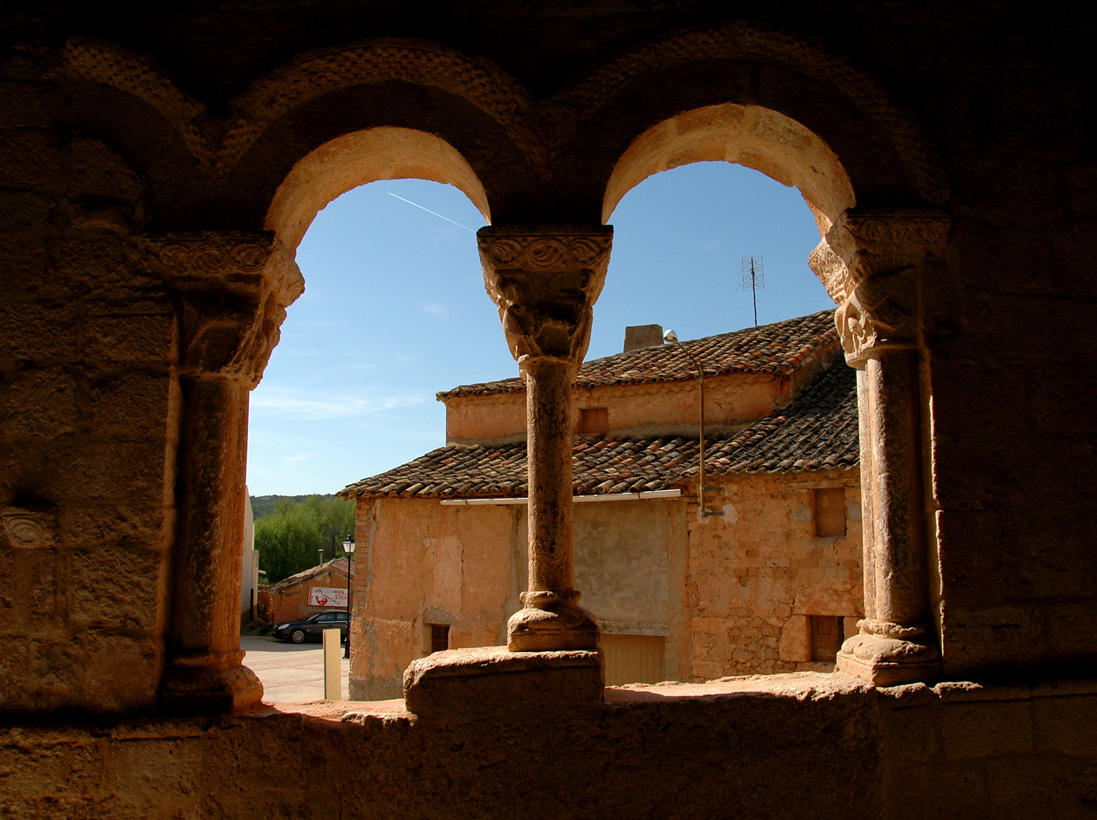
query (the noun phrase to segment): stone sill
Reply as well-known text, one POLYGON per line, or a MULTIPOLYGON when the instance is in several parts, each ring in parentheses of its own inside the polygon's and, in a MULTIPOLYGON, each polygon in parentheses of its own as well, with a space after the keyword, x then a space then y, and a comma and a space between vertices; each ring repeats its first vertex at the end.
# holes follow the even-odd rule
MULTIPOLYGON (((889 687, 876 687, 858 678, 840 673, 797 672, 780 674, 730 677, 701 683, 668 682, 605 687, 602 709, 618 710, 672 702, 683 705, 754 699, 771 702, 775 699, 804 702, 883 697, 892 708, 923 707, 934 701, 940 704, 997 701, 1017 701, 1046 698, 1097 695, 1097 680, 1060 680, 1030 684, 984 685, 968 681, 941 682, 932 686, 918 683, 889 687)), ((326 720, 358 723, 402 721, 416 722, 416 716, 406 710, 402 698, 380 701, 319 701, 307 704, 266 704, 242 717, 264 717, 293 714, 326 720)))

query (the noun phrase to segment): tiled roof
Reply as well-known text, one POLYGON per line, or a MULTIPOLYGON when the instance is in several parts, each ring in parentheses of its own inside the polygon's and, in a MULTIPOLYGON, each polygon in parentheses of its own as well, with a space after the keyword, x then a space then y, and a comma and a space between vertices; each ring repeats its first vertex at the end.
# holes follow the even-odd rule
MULTIPOLYGON (((348 559, 344 557, 332 559, 320 565, 308 568, 268 586, 267 590, 276 591, 295 586, 333 569, 346 575, 348 570, 347 565, 348 559)), ((355 574, 354 565, 350 564, 350 574, 353 579, 355 574)))
MULTIPOLYGON (((801 472, 854 467, 858 462, 858 417, 854 371, 838 357, 786 407, 734 434, 706 437, 706 474, 801 472)), ((496 446, 450 444, 399 467, 348 486, 339 494, 348 497, 488 498, 526 496, 526 443, 519 442, 496 446)), ((575 437, 573 469, 574 493, 580 495, 651 491, 677 487, 697 475, 698 445, 697 437, 620 437, 600 435, 575 437)))
MULTIPOLYGON (((768 325, 682 342, 683 347, 698 360, 707 376, 738 372, 788 374, 799 368, 805 361, 837 340, 833 309, 768 325)), ((688 359, 672 345, 657 345, 584 362, 573 384, 582 388, 667 381, 693 380, 697 376, 688 359)), ((461 386, 436 394, 440 400, 461 396, 519 392, 525 389, 521 377, 496 381, 461 386)))

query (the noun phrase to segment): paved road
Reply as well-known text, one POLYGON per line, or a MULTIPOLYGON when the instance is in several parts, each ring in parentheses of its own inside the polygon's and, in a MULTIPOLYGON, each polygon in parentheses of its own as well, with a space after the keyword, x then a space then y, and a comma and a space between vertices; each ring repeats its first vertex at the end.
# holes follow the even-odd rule
MULTIPOLYGON (((282 642, 268 636, 241 636, 241 647, 246 653, 244 664, 252 669, 264 685, 264 701, 268 703, 306 703, 323 700, 323 676, 322 643, 309 643, 298 645, 282 642)), ((348 696, 349 659, 341 659, 341 692, 344 699, 348 696)))

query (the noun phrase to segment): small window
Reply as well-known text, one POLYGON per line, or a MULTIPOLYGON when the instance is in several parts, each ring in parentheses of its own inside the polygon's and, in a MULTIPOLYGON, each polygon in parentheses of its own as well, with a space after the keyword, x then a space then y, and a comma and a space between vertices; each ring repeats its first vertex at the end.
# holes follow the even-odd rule
POLYGON ((834 662, 844 638, 843 625, 843 618, 839 616, 809 616, 811 644, 811 661, 834 662))
POLYGON ((600 434, 605 433, 609 430, 608 412, 608 408, 600 407, 593 408, 581 408, 580 413, 579 424, 577 432, 581 434, 600 434))
POLYGON ((449 630, 450 628, 448 624, 430 624, 430 653, 447 650, 449 647, 449 630))
POLYGON ((845 489, 841 487, 835 488, 823 488, 815 490, 815 528, 817 536, 825 537, 842 536, 846 534, 846 514, 845 489))

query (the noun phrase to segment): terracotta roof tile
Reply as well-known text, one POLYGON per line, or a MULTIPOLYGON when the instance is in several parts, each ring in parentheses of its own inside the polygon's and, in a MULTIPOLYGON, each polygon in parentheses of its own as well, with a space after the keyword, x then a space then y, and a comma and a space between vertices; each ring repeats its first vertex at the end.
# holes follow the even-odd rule
MULTIPOLYGON (((855 374, 838 356, 789 406, 755 422, 734 435, 706 436, 706 474, 722 475, 741 473, 784 473, 855 467, 858 463, 858 422, 855 374)), ((347 497, 491 498, 525 496, 527 489, 525 441, 496 446, 450 444, 394 469, 348 486, 339 494, 347 497)), ((573 487, 576 495, 650 491, 677 487, 697 475, 698 443, 696 437, 618 437, 603 435, 575 437, 573 452, 573 487)))
MULTIPOLYGON (((768 325, 682 342, 683 346, 699 361, 707 376, 739 372, 786 374, 794 372, 805 360, 837 341, 833 309, 768 325)), ((574 383, 576 387, 590 388, 611 385, 690 380, 697 376, 690 363, 673 345, 658 345, 588 361, 582 365, 574 383)), ((524 382, 520 377, 496 381, 461 386, 436 394, 440 400, 462 396, 524 392, 524 382)))

